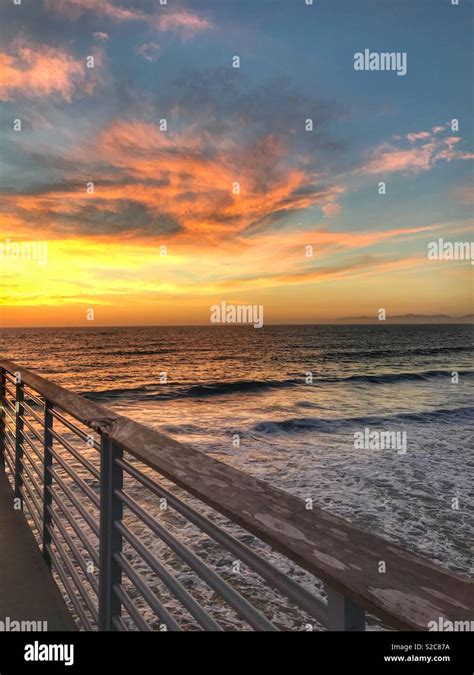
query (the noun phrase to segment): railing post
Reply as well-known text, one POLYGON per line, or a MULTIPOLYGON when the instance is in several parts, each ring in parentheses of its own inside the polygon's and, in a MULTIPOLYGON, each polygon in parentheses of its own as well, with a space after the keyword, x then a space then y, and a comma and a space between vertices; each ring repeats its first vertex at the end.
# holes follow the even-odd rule
POLYGON ((5 438, 6 433, 5 416, 6 383, 6 372, 4 368, 1 368, 0 371, 0 468, 3 469, 5 468, 5 460, 4 456, 6 443, 5 438))
POLYGON ((43 468, 43 529, 42 538, 43 546, 42 550, 43 556, 49 568, 51 568, 51 559, 48 547, 51 543, 51 535, 48 528, 52 526, 52 518, 48 508, 52 506, 52 497, 50 490, 52 483, 52 475, 50 471, 53 459, 51 450, 53 442, 53 437, 51 432, 53 424, 52 403, 45 399, 44 408, 44 445, 43 468))
POLYGON ((121 568, 114 559, 114 554, 122 551, 122 538, 114 524, 122 521, 123 509, 122 502, 115 495, 115 490, 121 490, 123 485, 123 471, 116 461, 122 458, 122 449, 110 440, 106 435, 102 433, 101 440, 100 506, 99 578, 99 631, 114 631, 113 619, 121 615, 121 604, 116 594, 113 590, 114 585, 121 583, 122 574, 121 568))
POLYGON ((16 402, 15 406, 16 414, 15 449, 15 497, 20 499, 23 505, 23 500, 21 492, 21 488, 23 484, 23 444, 24 442, 22 434, 24 426, 23 418, 24 416, 24 406, 23 408, 24 392, 23 383, 20 378, 16 385, 16 402))
POLYGON ((328 607, 328 619, 327 628, 331 631, 365 631, 365 610, 353 602, 348 598, 330 587, 326 587, 328 607))

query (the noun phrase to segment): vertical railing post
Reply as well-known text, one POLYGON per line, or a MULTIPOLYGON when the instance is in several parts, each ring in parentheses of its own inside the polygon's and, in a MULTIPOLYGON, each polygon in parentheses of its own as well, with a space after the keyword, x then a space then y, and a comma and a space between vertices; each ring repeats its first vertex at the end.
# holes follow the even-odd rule
POLYGON ((123 483, 123 471, 116 461, 122 458, 122 449, 110 440, 106 435, 102 433, 101 438, 100 506, 99 578, 99 631, 114 631, 113 619, 121 615, 121 604, 113 590, 114 585, 120 585, 122 576, 120 565, 114 560, 114 554, 122 552, 122 538, 114 524, 122 521, 123 507, 121 500, 117 498, 115 492, 122 489, 123 483))
POLYGON ((5 460, 4 456, 6 443, 5 439, 6 431, 5 415, 6 383, 6 372, 4 368, 1 368, 0 371, 0 468, 3 469, 5 468, 5 460))
POLYGON ((353 602, 348 598, 330 587, 326 587, 328 607, 328 619, 327 628, 331 631, 365 631, 365 610, 353 602))
POLYGON ((24 424, 23 420, 24 414, 24 405, 23 407, 24 393, 23 383, 21 380, 20 374, 16 374, 16 399, 15 408, 16 412, 15 449, 15 497, 21 500, 21 505, 23 501, 21 489, 23 484, 23 446, 24 442, 22 433, 24 428, 24 424))
POLYGON ((51 535, 49 529, 52 525, 52 518, 49 509, 52 505, 52 496, 50 492, 52 485, 52 475, 50 470, 52 466, 53 457, 52 453, 53 437, 52 433, 53 419, 52 410, 53 406, 51 402, 45 399, 44 406, 44 428, 43 483, 43 517, 42 550, 43 556, 49 568, 51 568, 51 559, 49 549, 51 542, 51 535))

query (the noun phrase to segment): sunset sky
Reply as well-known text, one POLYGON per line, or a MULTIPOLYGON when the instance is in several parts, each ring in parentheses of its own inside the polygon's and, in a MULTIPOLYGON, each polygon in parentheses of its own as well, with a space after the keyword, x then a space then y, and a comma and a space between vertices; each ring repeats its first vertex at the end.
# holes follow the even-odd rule
POLYGON ((0 323, 5 326, 91 325, 86 312, 93 308, 95 325, 208 324, 210 305, 222 302, 264 305, 266 323, 311 323, 349 316, 408 313, 458 315, 472 313, 472 266, 469 261, 429 261, 426 244, 433 240, 471 241, 472 227, 472 3, 467 0, 453 7, 449 0, 316 0, 309 7, 304 0, 167 0, 52 0, 0 0, 0 242, 47 242, 47 261, 0 258, 0 323), (407 53, 408 73, 354 71, 354 53, 364 50, 407 53), (379 181, 386 181, 386 195, 379 195, 379 181), (459 119, 459 131, 452 131, 451 119, 459 119), (233 68, 234 56, 240 57, 240 68, 233 68), (305 129, 307 119, 313 120, 313 131, 305 129))

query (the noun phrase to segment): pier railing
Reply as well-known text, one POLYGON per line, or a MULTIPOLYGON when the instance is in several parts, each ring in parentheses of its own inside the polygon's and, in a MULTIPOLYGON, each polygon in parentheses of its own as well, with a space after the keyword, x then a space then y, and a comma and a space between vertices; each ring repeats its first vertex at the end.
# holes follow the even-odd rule
POLYGON ((235 468, 67 390, 7 360, 0 360, 0 470, 6 470, 14 491, 14 509, 23 507, 45 558, 80 628, 87 630, 286 630, 365 630, 367 622, 404 630, 427 630, 430 621, 472 619, 473 581, 436 565, 235 468))

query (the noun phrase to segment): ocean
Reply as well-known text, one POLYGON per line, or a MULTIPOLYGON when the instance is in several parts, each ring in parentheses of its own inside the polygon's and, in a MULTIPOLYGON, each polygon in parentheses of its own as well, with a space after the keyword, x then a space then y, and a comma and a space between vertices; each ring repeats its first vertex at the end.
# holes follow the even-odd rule
POLYGON ((466 325, 326 325, 318 326, 264 326, 261 330, 248 326, 3 329, 1 354, 72 390, 267 481, 401 545, 462 573, 472 572, 472 491, 474 483, 473 423, 473 327, 466 325), (368 431, 405 433, 405 451, 391 447, 356 447, 355 435, 368 431))

